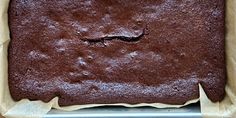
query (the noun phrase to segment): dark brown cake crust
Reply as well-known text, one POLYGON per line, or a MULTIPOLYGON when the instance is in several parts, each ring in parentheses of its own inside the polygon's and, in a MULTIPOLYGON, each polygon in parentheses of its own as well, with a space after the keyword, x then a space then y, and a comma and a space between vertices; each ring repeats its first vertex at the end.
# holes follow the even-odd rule
POLYGON ((198 88, 198 84, 201 83, 209 98, 215 102, 223 99, 226 77, 224 43, 224 0, 112 0, 11 0, 9 11, 9 20, 11 35, 11 41, 9 49, 9 84, 12 97, 16 100, 27 98, 31 100, 42 100, 46 102, 57 96, 59 96, 59 105, 90 104, 127 103, 133 104, 140 103, 157 103, 182 104, 189 100, 198 98, 199 94, 198 88))

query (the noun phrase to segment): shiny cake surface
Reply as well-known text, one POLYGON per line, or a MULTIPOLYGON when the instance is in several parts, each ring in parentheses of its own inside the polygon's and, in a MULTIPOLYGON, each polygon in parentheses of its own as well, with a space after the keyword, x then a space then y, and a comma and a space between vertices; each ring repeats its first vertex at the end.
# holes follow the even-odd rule
POLYGON ((11 0, 9 11, 9 22, 11 34, 11 42, 9 48, 9 86, 12 97, 16 100, 27 98, 31 100, 42 100, 46 102, 57 96, 59 96, 59 105, 90 104, 101 104, 124 103, 134 104, 139 103, 155 103, 182 104, 189 100, 195 99, 199 97, 198 84, 201 83, 209 98, 215 102, 223 99, 226 75, 225 66, 224 37, 224 0, 111 0, 11 0))

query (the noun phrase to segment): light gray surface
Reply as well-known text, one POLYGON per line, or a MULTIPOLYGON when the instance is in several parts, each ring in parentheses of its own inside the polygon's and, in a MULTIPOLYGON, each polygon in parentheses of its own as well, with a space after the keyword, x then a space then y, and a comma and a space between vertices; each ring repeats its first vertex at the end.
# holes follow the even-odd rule
POLYGON ((45 117, 46 118, 125 118, 123 117, 128 118, 151 118, 155 117, 156 118, 201 118, 201 116, 200 109, 198 105, 193 105, 187 107, 176 109, 158 109, 149 107, 135 108, 115 107, 101 107, 95 108, 85 109, 74 111, 68 112, 55 110, 51 110, 45 117))

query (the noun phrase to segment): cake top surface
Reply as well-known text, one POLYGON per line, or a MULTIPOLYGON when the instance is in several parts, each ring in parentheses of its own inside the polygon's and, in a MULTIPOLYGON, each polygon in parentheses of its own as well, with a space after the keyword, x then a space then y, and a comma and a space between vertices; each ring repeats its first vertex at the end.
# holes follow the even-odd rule
POLYGON ((12 42, 9 49, 10 77, 10 87, 14 97, 14 90, 18 89, 22 95, 15 95, 16 99, 27 97, 33 99, 41 99, 47 101, 56 96, 60 96, 62 105, 82 103, 90 103, 97 100, 104 104, 108 98, 115 98, 107 102, 112 103, 116 103, 118 98, 129 103, 146 102, 158 102, 179 104, 198 97, 198 83, 202 83, 211 100, 216 101, 222 98, 225 79, 224 44, 224 0, 218 0, 209 1, 189 0, 95 0, 55 0, 12 0, 10 6, 10 25, 12 42), (133 98, 133 102, 128 100, 126 98, 133 98), (139 96, 147 96, 143 98, 139 96))

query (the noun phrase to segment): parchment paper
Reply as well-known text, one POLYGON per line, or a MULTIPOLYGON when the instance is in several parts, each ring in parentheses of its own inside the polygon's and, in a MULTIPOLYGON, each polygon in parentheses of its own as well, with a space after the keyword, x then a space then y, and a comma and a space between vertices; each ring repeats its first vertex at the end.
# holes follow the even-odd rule
POLYGON ((227 74, 227 84, 225 89, 226 91, 226 95, 225 99, 221 102, 216 103, 212 103, 206 96, 202 89, 200 91, 200 95, 201 111, 204 117, 209 118, 217 118, 215 117, 222 118, 228 118, 228 117, 232 118, 236 118, 236 0, 226 0, 227 4, 226 5, 226 51, 227 74))
POLYGON ((18 102, 13 101, 10 95, 8 86, 7 71, 7 52, 8 44, 10 39, 9 34, 7 15, 7 11, 9 2, 9 0, 0 0, 0 112, 3 116, 13 118, 24 118, 41 117, 47 113, 52 108, 54 108, 69 111, 84 108, 92 107, 96 106, 113 105, 115 106, 120 105, 128 107, 150 106, 158 108, 175 107, 181 107, 196 102, 200 99, 201 106, 201 110, 204 117, 220 117, 218 118, 227 117, 236 117, 236 79, 236 25, 236 6, 236 0, 227 0, 227 33, 226 42, 227 60, 228 78, 228 82, 226 88, 226 95, 225 99, 221 102, 216 103, 212 103, 207 97, 201 86, 199 84, 200 97, 197 99, 189 101, 183 105, 172 105, 157 103, 149 104, 143 103, 135 105, 131 105, 122 103, 118 104, 97 104, 81 105, 77 105, 65 107, 60 107, 58 104, 58 99, 57 97, 52 100, 48 103, 44 103, 40 101, 30 101, 26 99, 22 100, 18 102))

